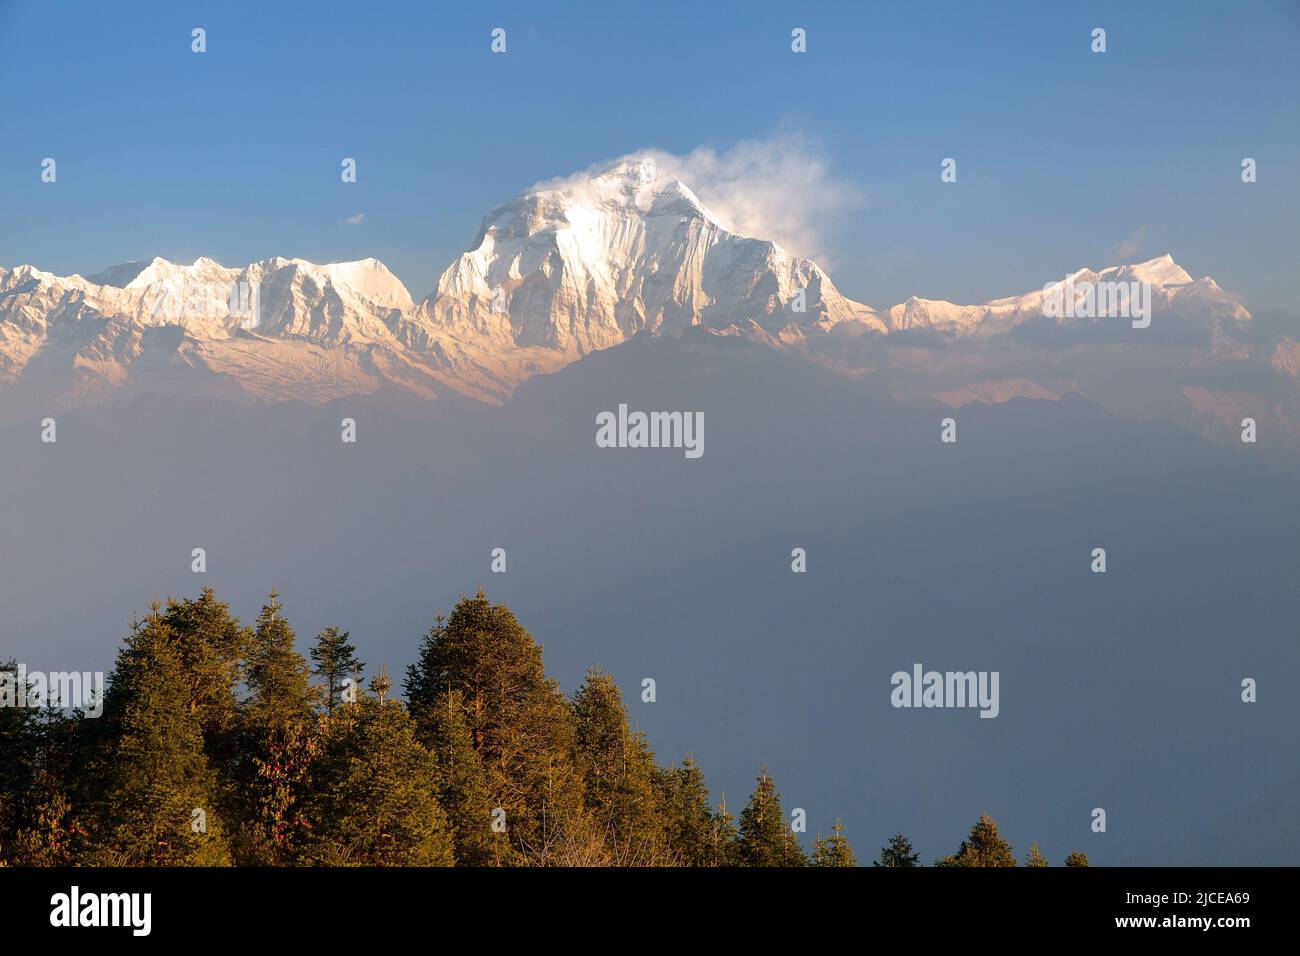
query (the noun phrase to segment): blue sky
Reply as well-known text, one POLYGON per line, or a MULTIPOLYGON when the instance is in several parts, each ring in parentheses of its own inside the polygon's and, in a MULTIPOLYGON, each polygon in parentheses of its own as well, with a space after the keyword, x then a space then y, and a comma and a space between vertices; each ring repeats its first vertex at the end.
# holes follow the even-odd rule
POLYGON ((474 236, 483 213, 533 183, 643 148, 685 153, 702 146, 725 152, 741 141, 794 136, 863 202, 813 219, 841 289, 872 305, 889 305, 913 294, 968 302, 1024 291, 1073 269, 1170 253, 1194 275, 1209 274, 1256 305, 1293 307, 1300 207, 1300 5, 1291 3, 761 4, 748 3, 554 4, 72 2, 0 1, 0 266, 28 262, 59 273, 89 274, 119 261, 158 255, 184 262, 205 254, 232 266, 275 254, 328 261, 378 256, 420 297, 474 236), (347 155, 358 161, 358 183, 342 184, 338 164, 347 155), (808 30, 808 54, 790 52, 790 29, 808 30), (491 55, 489 32, 507 29, 508 53, 491 55), (939 162, 958 159, 958 182, 940 183, 939 162), (1240 183, 1240 162, 1257 159, 1259 182, 1240 183), (44 157, 58 160, 58 183, 40 183, 44 157), (207 30, 208 53, 191 53, 190 30, 207 30), (1090 52, 1090 31, 1107 29, 1107 53, 1090 52))

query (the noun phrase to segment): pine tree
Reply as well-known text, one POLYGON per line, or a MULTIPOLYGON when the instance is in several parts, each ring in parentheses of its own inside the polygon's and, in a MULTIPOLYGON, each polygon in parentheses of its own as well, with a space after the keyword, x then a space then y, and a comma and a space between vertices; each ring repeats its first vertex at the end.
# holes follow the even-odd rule
POLYGON ((877 867, 900 868, 911 868, 919 866, 919 854, 915 852, 908 838, 902 832, 891 837, 888 844, 881 849, 880 857, 873 865, 877 867))
POLYGON ((1076 850, 1071 852, 1065 861, 1065 866, 1070 867, 1086 867, 1090 866, 1086 853, 1076 850))
POLYGON ((853 867, 857 865, 855 856, 847 839, 843 834, 843 827, 838 818, 832 828, 832 836, 824 839, 819 836, 815 841, 812 865, 823 867, 853 867))
POLYGON ((956 854, 936 862, 936 866, 987 867, 1013 867, 1017 865, 1009 843, 998 835, 997 824, 987 813, 983 813, 972 827, 967 840, 963 841, 956 854))
POLYGON ((238 706, 235 691, 241 680, 241 663, 250 635, 229 612, 229 606, 217 600, 212 588, 204 588, 197 599, 178 601, 169 599, 163 619, 177 645, 183 669, 190 684, 191 704, 199 719, 209 757, 220 762, 229 757, 238 706))
POLYGON ((32 708, 18 706, 20 691, 17 661, 0 661, 0 842, 10 854, 15 853, 14 844, 19 830, 32 824, 35 810, 32 798, 41 761, 41 734, 37 712, 32 708))
POLYGON ((1038 848, 1036 841, 1034 841, 1027 852, 1024 866, 1033 868, 1046 867, 1050 865, 1046 858, 1042 855, 1038 848))
POLYGON ((294 649, 295 633, 281 613, 282 606, 273 590, 261 611, 249 643, 246 682, 252 695, 246 705, 247 718, 252 727, 264 735, 309 721, 314 695, 308 681, 309 669, 305 659, 294 649))
POLYGON ((304 814, 311 824, 303 855, 305 861, 329 865, 408 866, 451 866, 454 861, 453 839, 436 791, 438 772, 433 756, 416 740, 414 723, 401 701, 387 700, 388 682, 384 673, 371 682, 373 694, 362 693, 356 703, 343 704, 326 720, 319 753, 311 774, 315 785, 304 814))
POLYGON ((610 674, 592 667, 574 698, 576 764, 584 782, 584 801, 603 834, 613 860, 620 865, 646 865, 665 861, 667 853, 654 781, 656 768, 643 735, 629 730, 619 688, 610 674))
POLYGON ((474 749, 480 757, 494 805, 505 811, 510 842, 533 863, 590 862, 600 857, 600 836, 593 833, 582 803, 582 782, 573 763, 574 725, 572 711, 556 683, 544 674, 540 647, 506 607, 491 604, 480 591, 474 598, 462 598, 445 621, 438 619, 421 644, 419 659, 407 672, 405 687, 413 714, 418 721, 428 707, 437 705, 440 691, 459 690, 474 749))
POLYGON ((314 740, 313 711, 316 689, 310 686, 308 662, 295 650, 295 634, 283 614, 277 593, 272 591, 247 639, 244 672, 249 695, 241 704, 238 719, 238 749, 229 776, 229 794, 234 813, 243 823, 235 835, 235 854, 239 865, 283 865, 294 860, 301 824, 289 828, 307 783, 307 769, 314 740))
POLYGON ((454 839, 456 865, 467 866, 505 865, 512 861, 513 853, 505 835, 492 829, 492 800, 481 761, 474 747, 471 733, 465 714, 463 697, 459 691, 450 691, 424 709, 415 724, 417 738, 432 755, 435 767, 435 787, 439 803, 445 810, 454 839))
POLYGON ((417 654, 417 661, 406 668, 403 686, 409 712, 418 724, 429 710, 442 706, 446 695, 451 689, 452 675, 447 658, 447 619, 438 612, 431 628, 422 638, 417 654))
POLYGON ((701 867, 714 865, 714 822, 709 803, 709 792, 701 770, 689 754, 680 766, 669 770, 656 769, 655 777, 664 834, 670 855, 679 865, 701 867))
POLYGON ((748 804, 742 812, 739 821, 739 852, 742 865, 770 867, 806 865, 807 859, 794 834, 784 813, 773 779, 764 768, 761 772, 748 804))
POLYGON ((310 651, 310 656, 316 666, 312 671, 325 682, 325 699, 327 711, 332 713, 345 679, 350 677, 356 681, 366 665, 356 658, 356 649, 349 641, 349 633, 332 626, 322 631, 317 637, 316 643, 310 651))
POLYGON ((734 817, 729 811, 724 793, 710 819, 710 835, 707 867, 736 867, 745 865, 741 855, 740 836, 734 817))
POLYGON ((215 800, 216 782, 205 755, 202 730, 178 647, 155 602, 146 621, 137 627, 118 656, 105 703, 99 751, 85 776, 95 782, 87 839, 91 847, 90 862, 129 865, 222 865, 230 860, 215 800))

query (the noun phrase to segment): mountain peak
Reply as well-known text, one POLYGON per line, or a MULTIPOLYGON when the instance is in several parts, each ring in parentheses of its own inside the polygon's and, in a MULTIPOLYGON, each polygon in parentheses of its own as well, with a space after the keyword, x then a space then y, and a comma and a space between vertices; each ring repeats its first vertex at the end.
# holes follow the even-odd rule
POLYGON ((87 281, 97 285, 124 288, 132 281, 146 268, 158 260, 156 258, 150 262, 138 260, 131 260, 111 266, 104 270, 87 277, 87 281))
POLYGON ((1193 281, 1191 275, 1175 262, 1171 254, 1167 254, 1142 262, 1121 267, 1129 276, 1140 281, 1148 281, 1155 285, 1165 286, 1186 284, 1193 281))
POLYGON ((491 340, 497 349, 542 347, 575 358, 593 350, 612 347, 642 332, 677 334, 698 324, 718 331, 759 329, 786 342, 847 321, 884 332, 884 326, 869 307, 845 299, 815 263, 785 254, 773 241, 735 234, 707 210, 689 186, 671 173, 671 164, 650 155, 630 156, 571 177, 539 183, 487 215, 474 245, 444 272, 423 310, 433 329, 461 340, 491 340))
POLYGON ((378 259, 371 257, 360 260, 320 265, 297 259, 291 261, 301 268, 327 277, 331 282, 348 286, 376 303, 390 308, 407 309, 413 307, 413 301, 403 283, 378 259))
POLYGON ((618 162, 594 178, 598 180, 620 181, 633 189, 655 182, 659 177, 658 165, 652 157, 633 158, 629 157, 618 162))
POLYGON ((543 218, 557 218, 570 222, 584 217, 585 211, 612 211, 621 215, 636 216, 666 214, 684 215, 703 219, 721 228, 721 224, 707 209, 687 184, 665 171, 653 156, 627 157, 597 171, 538 183, 501 209, 516 209, 521 205, 541 213, 543 218))

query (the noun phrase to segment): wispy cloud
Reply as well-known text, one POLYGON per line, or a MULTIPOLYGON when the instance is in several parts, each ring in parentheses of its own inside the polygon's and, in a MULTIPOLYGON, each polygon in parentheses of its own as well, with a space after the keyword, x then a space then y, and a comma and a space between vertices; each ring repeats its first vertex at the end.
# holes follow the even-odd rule
POLYGON ((340 221, 342 225, 353 226, 360 225, 365 219, 365 214, 360 212, 356 214, 340 221))
POLYGON ((1135 258, 1141 252, 1145 245, 1146 237, 1150 230, 1150 225, 1142 225, 1131 234, 1112 248, 1111 253, 1112 258, 1119 260, 1135 258))
POLYGON ((782 132, 768 138, 740 141, 722 150, 701 146, 682 156, 650 147, 595 165, 577 176, 539 185, 552 188, 584 179, 626 159, 653 158, 661 175, 675 177, 688 186, 723 226, 738 234, 775 241, 789 252, 813 259, 829 269, 831 236, 837 225, 867 202, 864 190, 835 174, 816 142, 801 134, 782 132))

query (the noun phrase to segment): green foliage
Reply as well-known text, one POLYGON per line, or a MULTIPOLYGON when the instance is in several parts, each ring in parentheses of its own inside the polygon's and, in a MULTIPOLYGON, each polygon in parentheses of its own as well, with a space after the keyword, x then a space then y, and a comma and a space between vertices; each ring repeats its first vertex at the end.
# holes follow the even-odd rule
POLYGON ((575 724, 575 760, 583 781, 585 804, 605 838, 606 845, 617 865, 647 865, 666 858, 667 846, 655 783, 656 767, 643 735, 629 730, 619 688, 609 674, 592 667, 573 700, 575 724))
POLYGON ((156 603, 142 626, 137 626, 118 657, 105 703, 103 745, 92 760, 87 779, 96 781, 87 830, 88 862, 127 865, 221 865, 229 862, 228 850, 216 808, 216 781, 207 761, 200 721, 179 648, 156 603), (196 832, 192 825, 196 809, 207 814, 206 832, 196 832))
POLYGON ((1027 852, 1024 865, 1033 868, 1047 867, 1050 865, 1046 858, 1042 855, 1038 848, 1036 841, 1034 841, 1027 852))
MULTIPOLYGON (((655 769, 655 785, 659 794, 660 818, 669 855, 678 865, 700 867, 719 865, 717 850, 718 826, 709 805, 709 793, 702 771, 691 756, 687 756, 680 767, 664 770, 655 769)), ((724 838, 729 851, 734 847, 734 833, 724 838)))
POLYGON ((807 859, 790 827, 772 778, 764 767, 761 772, 749 802, 740 815, 738 847, 740 861, 747 866, 778 867, 802 866, 807 864, 807 859))
POLYGON ((313 672, 324 681, 325 702, 328 711, 332 713, 337 702, 345 679, 350 678, 357 682, 366 665, 357 659, 355 647, 349 642, 349 632, 331 626, 320 632, 314 645, 310 651, 310 656, 315 665, 313 672))
POLYGON ((997 823, 985 812, 972 827, 967 840, 963 841, 955 854, 936 862, 935 866, 986 867, 1013 867, 1017 865, 1009 843, 998 835, 997 823))
POLYGON ((728 810, 724 795, 712 816, 710 828, 709 867, 737 867, 747 865, 742 858, 740 846, 740 833, 733 815, 728 810))
POLYGON ((812 865, 822 867, 856 867, 856 859, 848 840, 843 834, 843 827, 838 818, 832 828, 832 836, 824 839, 819 836, 815 841, 812 865))
POLYGON ((423 641, 418 662, 408 670, 405 686, 417 720, 436 701, 439 690, 458 691, 463 697, 463 710, 475 751, 479 756, 494 806, 504 808, 511 844, 533 863, 590 863, 604 859, 582 801, 582 782, 574 764, 574 715, 556 683, 544 674, 540 647, 506 607, 491 604, 481 592, 473 598, 462 598, 445 621, 438 620, 423 641))
POLYGON ((872 864, 877 867, 900 868, 910 868, 919 866, 919 854, 915 852, 908 838, 902 832, 891 837, 887 845, 881 849, 879 859, 872 864))
POLYGON ((302 841, 304 862, 331 865, 416 866, 449 866, 454 862, 453 843, 446 816, 436 797, 438 773, 433 757, 415 738, 415 724, 400 701, 384 701, 381 694, 362 694, 356 703, 344 704, 324 720, 318 752, 312 764, 313 786, 303 816, 310 822, 302 841))
POLYGON ((14 843, 14 864, 26 866, 68 866, 76 863, 85 849, 87 832, 81 821, 76 818, 71 804, 57 779, 42 770, 37 773, 33 788, 36 797, 30 825, 18 830, 14 843))
POLYGON ((268 739, 258 742, 257 751, 250 757, 256 773, 244 790, 248 816, 239 841, 240 862, 254 865, 275 866, 291 865, 302 860, 304 846, 311 836, 312 821, 304 806, 312 780, 313 762, 318 751, 318 730, 302 723, 272 730, 268 739))
POLYGON ((259 614, 255 629, 249 640, 246 682, 252 695, 245 705, 246 721, 250 728, 263 736, 304 723, 310 719, 314 696, 308 680, 309 670, 306 661, 294 648, 295 638, 294 632, 280 612, 282 607, 274 590, 259 614))
POLYGON ((205 739, 205 748, 211 758, 223 759, 229 756, 238 707, 235 692, 241 680, 241 662, 251 634, 230 616, 228 605, 217 600, 211 588, 204 588, 197 600, 169 600, 163 618, 179 653, 182 668, 190 687, 191 706, 198 717, 205 739))
POLYGON ((440 803, 446 812, 453 836, 457 864, 467 866, 503 865, 513 861, 513 852, 505 835, 491 828, 493 803, 482 764, 474 748, 462 694, 457 690, 433 699, 415 721, 417 737, 433 756, 435 788, 440 803))
MULTIPOLYGON (((329 626, 318 635, 308 668, 274 591, 251 628, 243 627, 209 588, 196 598, 154 604, 146 620, 134 626, 115 663, 101 717, 9 705, 0 710, 0 865, 447 865, 856 866, 856 859, 840 821, 814 844, 811 862, 798 842, 770 775, 763 769, 738 821, 722 798, 713 810, 703 772, 690 756, 671 769, 659 767, 643 733, 630 727, 619 687, 610 674, 593 667, 570 700, 543 671, 541 648, 506 607, 490 603, 482 593, 459 601, 448 618, 436 617, 403 681, 408 703, 393 698, 386 667, 371 681, 371 693, 340 694, 344 679, 363 669, 347 632, 329 626), (311 672, 325 685, 322 694, 308 682, 311 672)), ((992 819, 983 814, 955 854, 936 863, 941 866, 1015 866, 1015 859, 992 819)), ((897 833, 874 865, 916 867, 918 856, 905 836, 897 833)), ((0 663, 0 695, 15 684, 16 663, 0 663)), ((1034 843, 1025 864, 1047 865, 1034 843)), ((1087 857, 1075 851, 1065 865, 1087 866, 1087 857)))
POLYGON ((1075 850, 1068 855, 1065 861, 1065 866, 1070 867, 1086 867, 1090 866, 1086 853, 1075 850))
POLYGON ((0 865, 7 861, 22 865, 60 865, 75 862, 78 851, 84 846, 82 821, 74 814, 68 789, 83 761, 85 720, 80 712, 66 713, 53 707, 18 706, 18 667, 14 661, 0 662, 0 741, 0 849, 0 865))
POLYGON ((33 810, 31 796, 37 777, 43 744, 38 714, 34 709, 16 706, 18 695, 18 681, 17 663, 11 660, 0 663, 0 676, 13 701, 6 700, 0 708, 0 787, 0 841, 10 853, 17 831, 32 822, 33 810))

